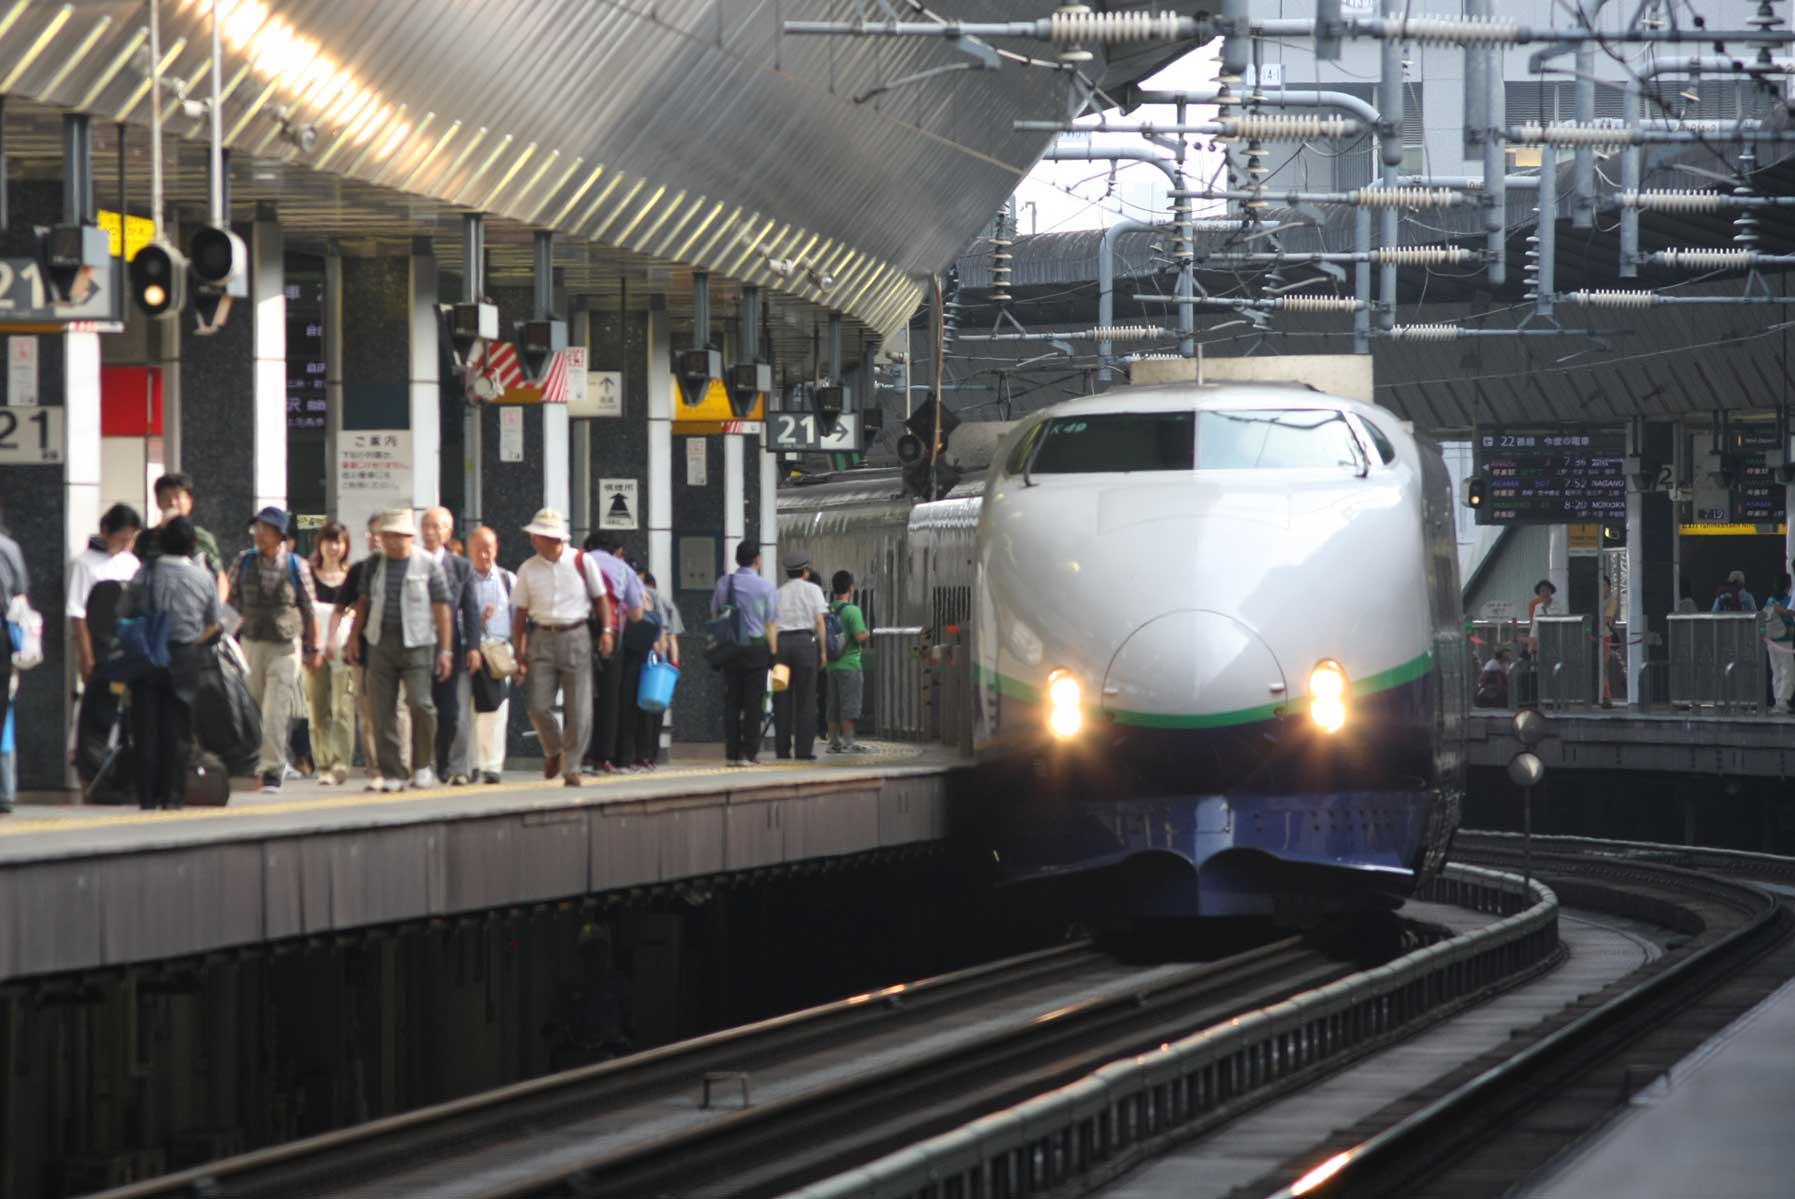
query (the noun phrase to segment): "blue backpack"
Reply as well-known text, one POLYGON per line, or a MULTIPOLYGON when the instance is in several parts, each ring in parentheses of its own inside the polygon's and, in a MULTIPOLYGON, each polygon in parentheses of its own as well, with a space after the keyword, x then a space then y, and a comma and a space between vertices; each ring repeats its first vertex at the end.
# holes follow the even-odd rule
POLYGON ((825 615, 826 651, 828 661, 837 661, 844 657, 848 650, 848 644, 844 626, 839 613, 840 603, 832 603, 825 615))

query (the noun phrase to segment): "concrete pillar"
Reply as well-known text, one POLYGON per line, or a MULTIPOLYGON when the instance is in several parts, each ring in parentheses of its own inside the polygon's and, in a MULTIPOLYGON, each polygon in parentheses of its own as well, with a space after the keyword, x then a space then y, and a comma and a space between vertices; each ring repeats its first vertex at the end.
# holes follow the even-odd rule
MULTIPOLYGON (((571 511, 571 426, 566 403, 545 406, 543 416, 542 446, 543 504, 569 516, 571 511)), ((573 315, 569 322, 569 345, 579 347, 588 346, 588 329, 582 306, 573 315)))
MULTIPOLYGON (((408 367, 408 413, 414 459, 412 504, 419 509, 440 503, 441 403, 439 297, 438 265, 429 237, 414 238, 408 267, 407 327, 408 367)), ((471 515, 477 519, 479 508, 476 490, 470 500, 471 515)))
MULTIPOLYGON (((325 458, 326 478, 326 511, 335 516, 340 515, 337 470, 339 435, 344 427, 343 386, 343 337, 342 302, 343 280, 342 260, 334 245, 328 247, 324 258, 323 313, 323 346, 327 405, 325 458)), ((358 557, 363 553, 363 529, 349 529, 353 556, 358 557)))
POLYGON ((1630 487, 1627 501, 1626 554, 1628 584, 1624 617, 1627 628, 1626 664, 1629 706, 1640 708, 1643 696, 1641 682, 1648 656, 1645 639, 1648 629, 1646 601, 1645 509, 1647 494, 1630 487))
POLYGON ((1569 525, 1559 524, 1549 527, 1546 576, 1556 588, 1554 610, 1559 614, 1569 614, 1569 525))
POLYGON ((645 376, 647 405, 647 511, 648 551, 651 572, 670 593, 678 590, 673 549, 673 446, 672 427, 674 383, 671 366, 671 320, 662 300, 657 302, 647 316, 645 376))
POLYGON ((770 437, 764 428, 758 440, 759 501, 758 516, 758 540, 769 568, 778 558, 777 488, 779 473, 778 456, 770 450, 770 437))
MULTIPOLYGON (((476 515, 500 533, 502 551, 508 538, 517 549, 517 557, 500 557, 511 566, 529 556, 526 536, 520 531, 545 501, 546 410, 542 404, 521 405, 486 405, 469 411, 468 429, 477 431, 472 443, 478 455, 478 478, 470 476, 464 488, 465 527, 471 530, 476 515), (505 461, 506 443, 520 455, 505 461)), ((484 293, 498 306, 502 336, 509 337, 515 322, 528 318, 532 310, 534 290, 527 286, 495 287, 489 279, 484 293)))
MULTIPOLYGON (((723 439, 723 563, 733 563, 735 552, 744 538, 746 511, 743 436, 739 434, 724 434, 723 439)), ((773 570, 774 562, 763 560, 763 570, 773 570)))
POLYGON ((247 522, 263 506, 287 507, 287 461, 284 240, 273 206, 258 204, 253 223, 234 227, 250 251, 249 302, 235 301, 224 326, 206 336, 195 333, 191 314, 180 317, 180 398, 177 418, 165 423, 178 429, 180 466, 195 482, 195 522, 213 533, 227 561, 248 547, 247 522))
POLYGON ((253 386, 254 436, 252 512, 267 506, 288 507, 287 452, 286 302, 284 260, 284 235, 272 206, 258 205, 250 242, 252 263, 251 298, 253 305, 253 386))
POLYGON ((325 345, 328 384, 334 378, 331 425, 339 442, 367 433, 393 433, 411 442, 409 485, 401 482, 395 494, 385 498, 344 489, 338 475, 340 459, 334 453, 327 464, 327 491, 332 497, 331 513, 350 525, 357 554, 361 554, 360 527, 373 512, 387 504, 417 503, 421 493, 433 503, 439 479, 437 457, 440 438, 434 423, 413 429, 413 391, 421 390, 436 373, 434 323, 426 332, 411 310, 414 285, 434 295, 434 258, 414 255, 326 258, 325 345), (427 338, 427 346, 413 344, 420 337, 427 338))

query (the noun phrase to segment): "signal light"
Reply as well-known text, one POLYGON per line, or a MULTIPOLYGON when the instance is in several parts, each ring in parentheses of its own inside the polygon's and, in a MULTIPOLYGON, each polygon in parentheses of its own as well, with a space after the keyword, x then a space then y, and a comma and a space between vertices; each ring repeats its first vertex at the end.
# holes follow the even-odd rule
POLYGON ((128 268, 129 280, 133 298, 143 312, 153 319, 174 319, 185 306, 188 268, 186 261, 177 249, 160 240, 144 246, 131 261, 128 268))
POLYGON ((196 333, 203 335, 215 333, 227 321, 233 300, 248 298, 248 252, 241 238, 226 227, 207 225, 197 230, 192 237, 189 247, 193 289, 193 304, 197 319, 196 333))
POLYGON ((1487 481, 1482 475, 1475 475, 1466 479, 1464 485, 1464 505, 1474 510, 1484 506, 1487 496, 1487 481))

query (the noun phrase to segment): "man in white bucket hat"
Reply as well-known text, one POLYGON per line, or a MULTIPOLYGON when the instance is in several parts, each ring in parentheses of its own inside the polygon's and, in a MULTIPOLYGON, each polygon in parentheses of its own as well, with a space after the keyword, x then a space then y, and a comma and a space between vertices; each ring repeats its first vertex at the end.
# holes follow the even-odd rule
POLYGON ((580 787, 586 782, 579 769, 579 758, 591 728, 593 685, 591 620, 599 631, 601 653, 610 654, 616 633, 614 608, 602 574, 596 563, 569 552, 570 529, 563 514, 546 507, 524 529, 537 553, 519 567, 512 593, 513 637, 519 682, 527 686, 528 711, 545 754, 544 778, 561 774, 567 786, 580 787), (564 724, 557 723, 552 708, 557 690, 563 693, 564 724))
POLYGON ((442 568, 427 556, 413 551, 417 528, 411 508, 386 511, 376 529, 382 550, 363 574, 362 591, 355 601, 355 620, 345 655, 359 655, 357 636, 366 635, 368 658, 366 676, 375 717, 381 791, 400 791, 404 778, 397 705, 401 683, 411 718, 412 787, 431 787, 438 783, 431 765, 434 756, 437 716, 431 681, 449 678, 453 667, 450 592, 442 568))

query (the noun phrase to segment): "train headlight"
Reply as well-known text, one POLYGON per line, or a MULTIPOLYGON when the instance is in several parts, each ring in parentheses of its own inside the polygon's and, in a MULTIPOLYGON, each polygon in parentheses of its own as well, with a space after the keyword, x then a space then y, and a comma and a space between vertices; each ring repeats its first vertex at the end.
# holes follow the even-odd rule
POLYGON ((1347 722, 1347 706, 1350 688, 1348 677, 1343 667, 1333 659, 1325 659, 1314 667, 1309 677, 1310 715, 1314 724, 1324 732, 1331 734, 1340 730, 1347 722))
POLYGON ((1067 739, 1077 735, 1082 727, 1082 685, 1071 672, 1062 668, 1054 671, 1049 675, 1047 689, 1049 730, 1058 738, 1067 739))

